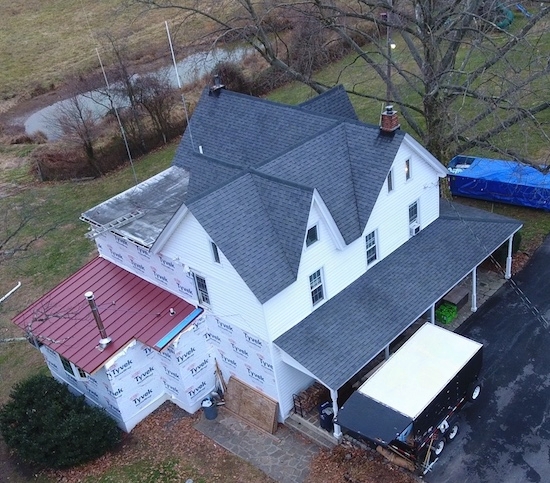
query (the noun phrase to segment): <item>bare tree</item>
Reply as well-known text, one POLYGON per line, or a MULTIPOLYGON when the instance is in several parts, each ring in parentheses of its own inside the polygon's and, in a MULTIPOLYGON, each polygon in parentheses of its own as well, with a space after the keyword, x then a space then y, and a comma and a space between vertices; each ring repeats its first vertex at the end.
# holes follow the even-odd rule
POLYGON ((134 94, 137 102, 146 110, 150 117, 154 127, 160 137, 161 137, 166 145, 168 135, 172 128, 172 117, 176 104, 176 91, 172 87, 167 75, 157 74, 148 74, 150 75, 138 76, 133 83, 134 94))
POLYGON ((248 42, 271 65, 287 73, 289 78, 302 82, 319 93, 330 87, 291 65, 283 37, 272 29, 272 19, 293 16, 299 11, 317 21, 324 29, 332 31, 352 47, 356 55, 352 63, 364 63, 364 79, 346 87, 351 94, 396 105, 412 131, 436 157, 445 162, 453 155, 475 148, 510 156, 527 162, 532 137, 548 141, 541 114, 550 107, 546 92, 550 64, 543 48, 547 17, 550 10, 550 0, 530 3, 532 14, 509 26, 511 12, 503 0, 321 0, 280 2, 275 0, 252 1, 246 0, 207 1, 181 0, 126 0, 149 9, 174 9, 184 14, 185 20, 190 21, 199 16, 214 26, 211 32, 217 39, 228 38, 248 42), (381 79, 386 88, 373 93, 371 73, 381 79), (398 44, 394 52, 389 46, 394 43, 398 44), (512 131, 515 136, 505 136, 512 131))
POLYGON ((81 96, 77 95, 72 97, 64 102, 59 104, 54 122, 56 123, 66 140, 78 145, 83 149, 87 160, 90 166, 97 176, 103 174, 96 160, 94 149, 94 143, 99 135, 98 128, 98 117, 90 108, 85 105, 81 96))

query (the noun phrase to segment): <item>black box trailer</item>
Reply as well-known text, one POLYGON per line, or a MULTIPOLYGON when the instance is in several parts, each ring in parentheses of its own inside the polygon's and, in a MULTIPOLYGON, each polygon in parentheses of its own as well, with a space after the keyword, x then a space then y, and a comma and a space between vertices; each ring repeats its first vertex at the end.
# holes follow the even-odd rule
POLYGON ((336 421, 344 432, 357 439, 365 441, 390 460, 415 472, 425 474, 435 462, 447 442, 452 441, 458 433, 459 425, 457 418, 459 412, 466 403, 478 398, 481 388, 478 380, 482 364, 482 344, 427 322, 409 340, 386 361, 352 395, 339 410, 336 421))

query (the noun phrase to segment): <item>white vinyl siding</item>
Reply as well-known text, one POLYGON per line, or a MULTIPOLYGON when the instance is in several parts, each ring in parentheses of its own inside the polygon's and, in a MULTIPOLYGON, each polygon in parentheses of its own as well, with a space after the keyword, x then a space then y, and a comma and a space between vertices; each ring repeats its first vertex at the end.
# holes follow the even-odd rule
POLYGON ((195 218, 189 213, 175 231, 162 249, 163 254, 189 267, 192 271, 196 271, 206 279, 208 293, 211 303, 210 308, 214 314, 239 314, 231 320, 232 322, 244 329, 252 332, 265 340, 269 340, 269 335, 265 323, 262 306, 224 255, 219 249, 220 265, 214 261, 209 243, 210 239, 204 230, 195 218))

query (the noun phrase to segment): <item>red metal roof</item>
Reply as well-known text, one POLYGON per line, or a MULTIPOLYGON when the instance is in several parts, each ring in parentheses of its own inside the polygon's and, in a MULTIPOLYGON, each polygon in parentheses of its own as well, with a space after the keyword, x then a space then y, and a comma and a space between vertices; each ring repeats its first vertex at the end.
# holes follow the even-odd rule
POLYGON ((88 373, 93 373, 99 369, 114 355, 134 339, 160 351, 167 343, 167 339, 171 340, 202 311, 178 297, 106 260, 98 257, 93 260, 15 317, 14 322, 25 331, 29 330, 42 342, 88 373), (88 302, 83 294, 92 290, 107 334, 113 341, 102 351, 97 348, 101 337, 88 302), (170 315, 170 308, 175 310, 175 315, 170 315))

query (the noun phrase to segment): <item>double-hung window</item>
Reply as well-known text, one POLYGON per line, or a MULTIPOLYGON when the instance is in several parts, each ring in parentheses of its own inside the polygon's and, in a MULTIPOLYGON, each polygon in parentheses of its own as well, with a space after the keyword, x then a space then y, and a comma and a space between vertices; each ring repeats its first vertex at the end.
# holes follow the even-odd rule
POLYGON ((310 287, 311 295, 312 302, 314 306, 320 302, 324 299, 324 294, 323 281, 322 277, 321 268, 309 276, 310 287))
POLYGON ((418 203, 416 200, 415 202, 409 205, 409 224, 417 223, 418 221, 418 203))
POLYGON ((374 231, 366 235, 365 239, 366 245, 367 265, 369 265, 377 260, 376 232, 374 231))
POLYGON ((210 300, 207 286, 205 278, 199 275, 195 274, 195 278, 198 296, 199 303, 204 303, 202 304, 210 305, 210 300))

